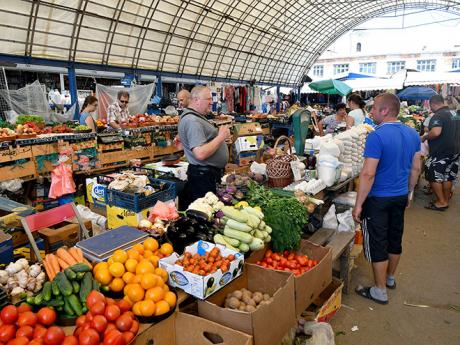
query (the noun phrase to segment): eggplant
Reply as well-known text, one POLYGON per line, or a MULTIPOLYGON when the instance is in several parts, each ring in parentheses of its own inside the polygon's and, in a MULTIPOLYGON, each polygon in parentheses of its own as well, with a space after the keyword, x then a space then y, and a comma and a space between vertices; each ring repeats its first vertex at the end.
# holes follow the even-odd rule
POLYGON ((202 233, 197 233, 195 236, 196 239, 199 240, 208 241, 208 238, 206 234, 202 233))
POLYGON ((195 210, 187 210, 186 212, 187 216, 193 220, 194 219, 198 221, 199 220, 206 222, 208 221, 208 216, 203 212, 195 210))
POLYGON ((186 235, 187 233, 187 237, 194 237, 192 236, 196 234, 196 232, 195 227, 191 226, 190 226, 186 228, 185 233, 186 235))

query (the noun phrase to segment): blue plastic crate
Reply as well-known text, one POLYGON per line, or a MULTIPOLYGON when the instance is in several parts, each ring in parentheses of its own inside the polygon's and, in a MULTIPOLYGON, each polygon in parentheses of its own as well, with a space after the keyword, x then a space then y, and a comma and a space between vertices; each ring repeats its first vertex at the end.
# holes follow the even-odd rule
POLYGON ((107 205, 120 207, 137 213, 143 210, 154 206, 157 201, 159 200, 164 202, 175 199, 176 195, 176 186, 174 182, 158 179, 150 178, 149 176, 150 184, 156 189, 160 188, 161 190, 150 195, 146 196, 143 194, 137 193, 133 194, 111 189, 107 189, 105 195, 105 201, 107 205))

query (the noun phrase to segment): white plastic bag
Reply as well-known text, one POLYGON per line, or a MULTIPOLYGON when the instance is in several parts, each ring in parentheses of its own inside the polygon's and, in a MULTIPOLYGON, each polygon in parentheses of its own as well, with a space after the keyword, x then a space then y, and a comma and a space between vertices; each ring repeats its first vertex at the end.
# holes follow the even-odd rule
POLYGON ((334 331, 329 323, 321 322, 307 322, 304 326, 304 333, 308 335, 312 334, 312 337, 306 341, 305 345, 335 345, 334 335, 334 331))
POLYGON ((337 219, 339 223, 338 226, 338 231, 346 231, 355 232, 355 225, 352 214, 352 210, 351 209, 339 214, 337 214, 337 219))
POLYGON ((340 149, 338 145, 334 142, 332 141, 328 141, 330 142, 323 142, 320 147, 320 155, 330 155, 335 157, 339 157, 340 153, 340 149))
POLYGON ((331 206, 326 214, 323 219, 323 228, 328 229, 336 229, 338 228, 338 224, 336 214, 336 210, 335 205, 331 205, 331 206))

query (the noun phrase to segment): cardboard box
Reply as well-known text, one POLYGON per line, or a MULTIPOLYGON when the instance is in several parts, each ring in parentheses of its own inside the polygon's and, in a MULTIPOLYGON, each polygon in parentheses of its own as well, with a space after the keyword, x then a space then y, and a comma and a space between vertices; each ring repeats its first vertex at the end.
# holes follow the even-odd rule
POLYGON ((342 294, 342 290, 344 285, 342 281, 334 277, 332 281, 329 285, 315 300, 305 313, 302 315, 306 320, 320 322, 329 322, 338 311, 341 307, 342 294))
POLYGON ((93 177, 95 178, 86 178, 86 183, 87 199, 90 204, 94 204, 96 206, 104 206, 106 205, 105 201, 105 197, 106 185, 100 184, 97 181, 97 177, 93 177))
MULTIPOLYGON (((49 228, 44 228, 38 231, 40 237, 42 237, 45 242, 44 250, 48 253, 54 252, 60 247, 65 246, 63 245, 71 246, 78 242, 78 236, 80 227, 78 223, 73 223, 67 221, 54 225, 49 228)), ((92 228, 92 222, 88 220, 84 221, 85 227, 90 231, 92 228)))
POLYGON ((137 227, 140 221, 140 220, 148 218, 149 214, 149 209, 145 209, 140 212, 136 212, 126 209, 115 206, 106 205, 106 209, 108 228, 111 229, 126 225, 133 227, 137 227))
POLYGON ((294 292, 294 275, 286 275, 281 272, 272 270, 267 270, 261 267, 254 265, 246 265, 242 276, 238 278, 218 292, 204 301, 198 301, 198 311, 200 316, 233 329, 252 335, 254 340, 254 345, 279 345, 283 338, 296 323, 294 292), (246 288, 252 292, 259 291, 273 296, 273 301, 267 305, 260 305, 254 312, 250 313, 229 309, 223 307, 227 294, 242 288, 246 288), (273 327, 274 323, 274 316, 276 316, 276 327, 273 327))
MULTIPOLYGON (((323 247, 310 242, 306 240, 301 240, 300 246, 298 252, 306 255, 311 259, 318 261, 318 264, 310 270, 299 276, 295 276, 294 280, 295 284, 295 293, 296 315, 297 316, 301 315, 320 294, 332 281, 332 251, 330 247, 323 247)), ((262 260, 265 251, 264 250, 253 253, 248 259, 247 263, 254 264, 258 261, 262 260)), ((288 275, 293 274, 289 272, 278 271, 288 275)))
POLYGON ((154 325, 148 324, 141 324, 139 332, 134 341, 133 345, 209 345, 214 344, 237 345, 253 345, 252 337, 248 335, 199 317, 179 312, 174 314, 170 317, 154 325))
POLYGON ((215 247, 220 248, 220 254, 224 257, 232 254, 236 257, 230 264, 229 270, 223 274, 220 269, 213 273, 206 276, 203 276, 184 271, 184 267, 174 264, 180 258, 176 252, 168 257, 161 259, 158 265, 167 271, 170 278, 169 283, 172 287, 177 287, 198 298, 203 299, 209 296, 219 290, 241 274, 244 266, 244 257, 241 253, 230 250, 223 246, 203 241, 199 241, 185 248, 184 252, 189 252, 193 254, 199 253, 201 256, 210 251, 215 247))

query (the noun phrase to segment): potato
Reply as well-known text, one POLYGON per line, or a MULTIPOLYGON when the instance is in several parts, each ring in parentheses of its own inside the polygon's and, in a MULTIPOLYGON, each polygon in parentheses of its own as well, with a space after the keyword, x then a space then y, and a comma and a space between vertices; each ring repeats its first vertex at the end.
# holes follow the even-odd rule
POLYGON ((269 300, 270 299, 270 295, 268 294, 263 294, 263 299, 265 300, 269 300))
POLYGON ((237 290, 233 292, 232 295, 234 297, 238 299, 239 300, 241 300, 243 296, 243 292, 239 290, 237 290))
POLYGON ((235 297, 231 297, 229 300, 228 304, 231 309, 238 309, 240 305, 240 301, 236 298, 235 297))
POLYGON ((242 311, 246 311, 246 304, 242 303, 240 303, 240 305, 238 309, 238 310, 242 311))
POLYGON ((243 299, 245 295, 246 296, 250 298, 252 298, 252 292, 251 292, 247 290, 243 292, 243 299))
POLYGON ((263 294, 260 292, 255 292, 253 295, 253 299, 256 304, 259 304, 263 299, 263 294))
POLYGON ((256 302, 252 299, 249 299, 247 303, 248 306, 251 306, 256 307, 257 306, 256 302))
POLYGON ((245 304, 249 304, 249 301, 252 301, 252 299, 249 295, 245 294, 243 294, 242 300, 245 304))
POLYGON ((249 312, 253 312, 257 309, 255 307, 251 305, 247 305, 246 307, 246 311, 249 312))

